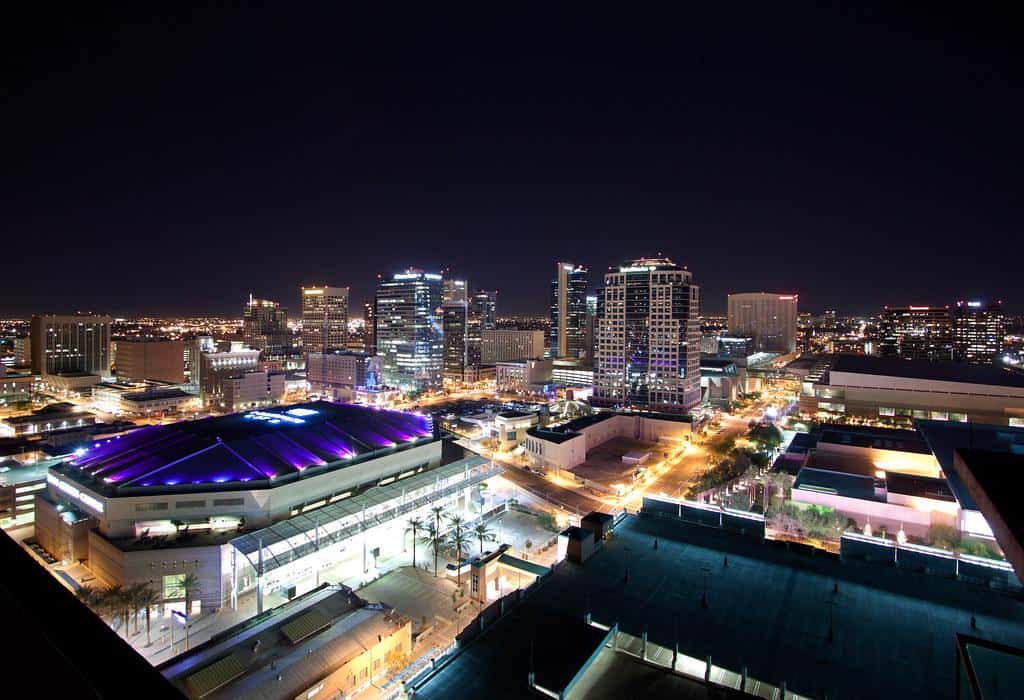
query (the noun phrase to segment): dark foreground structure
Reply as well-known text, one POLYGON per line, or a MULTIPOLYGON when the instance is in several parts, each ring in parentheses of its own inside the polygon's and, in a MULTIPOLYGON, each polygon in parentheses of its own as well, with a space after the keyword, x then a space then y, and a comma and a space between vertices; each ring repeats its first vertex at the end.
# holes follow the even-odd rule
MULTIPOLYGON (((743 697, 740 687, 763 694, 766 685, 805 697, 851 698, 874 697, 925 698, 976 697, 956 690, 964 677, 957 650, 957 633, 1009 648, 1024 646, 1024 606, 1012 596, 973 584, 905 570, 815 555, 685 523, 642 516, 626 517, 609 540, 582 566, 564 561, 449 660, 415 682, 415 698, 519 698, 537 692, 568 698, 643 697, 743 697)), ((1006 697, 1020 671, 1020 657, 1006 656, 1009 660, 983 667, 983 685, 1003 689, 980 697, 1006 697)))
POLYGON ((8 689, 14 698, 16 687, 22 690, 21 697, 108 698, 146 698, 156 700, 182 697, 163 676, 90 610, 6 534, 0 533, 0 556, 4 574, 0 579, 0 604, 9 630, 16 630, 17 641, 5 646, 4 662, 11 679, 8 689))

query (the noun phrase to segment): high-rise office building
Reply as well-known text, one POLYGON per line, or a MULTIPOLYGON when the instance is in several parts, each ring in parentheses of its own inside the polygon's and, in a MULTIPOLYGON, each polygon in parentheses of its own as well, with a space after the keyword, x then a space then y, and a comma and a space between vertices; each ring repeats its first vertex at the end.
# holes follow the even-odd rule
POLYGON ((345 287, 315 286, 302 288, 302 328, 303 352, 321 352, 325 349, 344 347, 347 341, 348 301, 349 289, 345 287))
POLYGON ((497 290, 481 290, 474 292, 470 301, 470 314, 479 325, 479 331, 488 330, 494 330, 497 326, 497 315, 496 311, 497 295, 497 290))
POLYGON ((442 303, 466 302, 468 299, 468 288, 465 280, 459 280, 448 278, 442 280, 442 303))
POLYGON ((281 352, 291 346, 291 333, 288 328, 286 310, 276 301, 255 298, 251 295, 243 310, 243 334, 246 345, 251 348, 271 352, 281 352))
POLYGON ((469 349, 467 321, 468 313, 468 304, 464 301, 452 301, 442 304, 443 350, 443 376, 445 380, 460 382, 464 380, 466 368, 469 364, 469 349))
POLYGON ((754 342, 753 350, 759 352, 791 353, 796 349, 798 304, 798 294, 746 293, 728 294, 728 331, 731 336, 752 337, 754 342))
POLYGON ((53 375, 72 373, 83 373, 105 376, 110 376, 110 365, 111 317, 94 315, 47 315, 33 315, 31 322, 31 340, 32 370, 34 374, 53 375))
POLYGON ((953 352, 955 360, 976 364, 991 364, 996 362, 1003 348, 1003 343, 1006 332, 1006 324, 1000 301, 993 303, 960 300, 956 302, 952 317, 953 352))
POLYGON ((365 352, 370 355, 376 355, 375 316, 375 299, 364 303, 363 315, 364 325, 364 342, 365 352))
POLYGON ((951 318, 947 306, 920 306, 885 307, 881 316, 879 327, 878 352, 879 356, 936 361, 952 359, 953 338, 951 318))
POLYGON ((605 286, 598 301, 596 368, 594 372, 593 405, 631 407, 682 413, 700 402, 700 348, 699 287, 694 284, 691 272, 665 258, 634 260, 605 275, 605 286))
POLYGON ((381 280, 376 293, 376 323, 375 330, 377 353, 383 357, 382 367, 384 383, 389 386, 409 389, 440 385, 442 381, 443 361, 443 335, 441 307, 442 275, 411 268, 406 271, 381 280))
POLYGON ((585 328, 587 307, 586 296, 589 278, 587 268, 566 262, 558 262, 557 267, 557 278, 552 281, 550 313, 551 318, 549 354, 554 357, 585 357, 586 349, 585 328))

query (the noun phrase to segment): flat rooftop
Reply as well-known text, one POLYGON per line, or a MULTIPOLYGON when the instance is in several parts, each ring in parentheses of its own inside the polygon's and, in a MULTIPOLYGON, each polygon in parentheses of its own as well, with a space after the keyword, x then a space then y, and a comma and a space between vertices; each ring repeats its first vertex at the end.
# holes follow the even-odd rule
POLYGON ((160 670, 187 697, 205 697, 218 700, 233 698, 269 698, 294 697, 376 642, 377 635, 391 633, 404 619, 371 607, 348 590, 320 589, 290 603, 278 614, 269 616, 265 622, 247 621, 222 637, 222 641, 204 646, 194 652, 168 662, 160 670))
POLYGON ((144 427, 125 435, 95 442, 79 456, 61 468, 62 473, 111 496, 123 488, 166 490, 183 485, 212 484, 227 488, 251 488, 280 478, 300 476, 307 469, 342 467, 380 453, 437 439, 429 416, 321 401, 236 413, 229 416, 144 427))
POLYGON ((923 438, 917 430, 896 429, 849 425, 823 424, 816 430, 816 437, 818 442, 869 448, 928 454, 932 452, 923 438))
MULTIPOLYGON (((617 527, 615 536, 581 566, 564 563, 555 568, 520 605, 465 647, 465 651, 418 691, 417 698, 529 698, 526 685, 532 641, 535 659, 541 659, 545 637, 561 634, 560 621, 567 630, 590 611, 595 622, 620 625, 622 630, 639 638, 646 628, 651 642, 669 649, 678 638, 681 653, 738 672, 746 665, 750 676, 779 686, 784 681, 790 691, 813 698, 881 697, 935 699, 955 696, 955 634, 970 630, 971 615, 977 618, 976 636, 1019 647, 1024 643, 1024 609, 1018 601, 988 589, 907 570, 841 562, 824 556, 810 557, 779 547, 684 524, 630 515, 617 527), (834 639, 828 640, 830 606, 834 617, 834 639), (706 581, 708 607, 700 604, 706 581)), ((676 697, 674 689, 656 693, 630 687, 637 698, 676 697)), ((577 646, 567 637, 568 654, 577 646)))
POLYGON ((910 360, 853 355, 838 355, 833 362, 831 371, 874 375, 879 376, 891 376, 924 380, 943 381, 1024 388, 1024 375, 1010 372, 993 365, 974 365, 949 361, 910 360))

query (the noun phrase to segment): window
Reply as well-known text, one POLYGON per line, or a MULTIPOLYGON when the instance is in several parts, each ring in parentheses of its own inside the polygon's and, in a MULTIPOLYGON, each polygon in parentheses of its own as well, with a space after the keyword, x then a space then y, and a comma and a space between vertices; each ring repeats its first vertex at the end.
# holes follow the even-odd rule
POLYGON ((177 501, 174 506, 178 509, 206 508, 206 500, 189 500, 187 501, 177 501))

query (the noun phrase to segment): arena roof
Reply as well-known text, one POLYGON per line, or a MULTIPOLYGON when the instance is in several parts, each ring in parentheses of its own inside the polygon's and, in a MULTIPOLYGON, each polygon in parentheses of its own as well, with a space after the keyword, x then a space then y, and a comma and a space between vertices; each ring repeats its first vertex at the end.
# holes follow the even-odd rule
POLYGON ((172 487, 193 484, 232 484, 267 481, 301 474, 304 470, 357 460, 383 450, 391 450, 434 438, 433 424, 428 416, 322 401, 243 412, 221 417, 146 427, 118 437, 96 442, 62 469, 68 475, 91 482, 105 489, 172 487))

